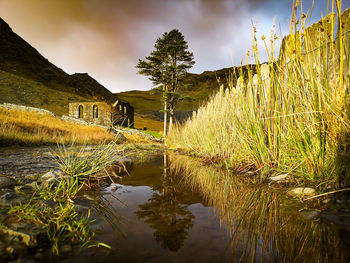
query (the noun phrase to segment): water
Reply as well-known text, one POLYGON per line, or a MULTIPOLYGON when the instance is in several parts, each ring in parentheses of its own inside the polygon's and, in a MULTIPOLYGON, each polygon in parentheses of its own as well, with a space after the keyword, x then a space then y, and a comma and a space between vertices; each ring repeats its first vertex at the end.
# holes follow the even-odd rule
MULTIPOLYGON (((145 163, 136 165, 129 171, 130 175, 125 177, 116 184, 112 184, 102 189, 101 194, 104 200, 104 205, 109 204, 109 209, 114 210, 114 224, 107 223, 102 217, 98 217, 96 222, 92 226, 97 232, 96 239, 109 245, 114 248, 109 254, 101 253, 94 249, 85 251, 88 255, 92 262, 228 262, 230 254, 229 244, 230 237, 224 227, 221 227, 220 222, 215 215, 214 209, 207 204, 199 193, 193 190, 178 177, 164 177, 163 159, 161 158, 145 163)), ((85 260, 79 257, 74 258, 68 261, 85 260)))
MULTIPOLYGON (((49 246, 31 251, 20 259, 33 259, 37 262, 115 262, 345 262, 350 262, 350 214, 319 213, 315 211, 301 211, 305 206, 288 201, 284 195, 261 186, 253 186, 242 180, 212 166, 205 166, 194 159, 179 155, 170 155, 164 160, 163 155, 142 163, 135 163, 127 166, 128 171, 119 178, 112 177, 113 183, 108 180, 84 193, 82 198, 75 199, 75 204, 81 207, 81 213, 86 213, 88 205, 92 207, 91 217, 95 221, 90 225, 96 234, 96 240, 109 245, 112 249, 91 247, 80 250, 80 244, 68 245, 68 251, 62 251, 60 257, 52 257, 49 246), (38 258, 38 252, 43 255, 38 258)), ((120 173, 119 169, 112 168, 110 175, 120 173)))

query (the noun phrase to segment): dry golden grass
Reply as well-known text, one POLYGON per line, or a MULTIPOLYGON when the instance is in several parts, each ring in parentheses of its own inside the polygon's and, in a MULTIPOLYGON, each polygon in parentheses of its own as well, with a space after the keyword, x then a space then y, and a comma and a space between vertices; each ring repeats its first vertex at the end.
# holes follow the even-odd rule
POLYGON ((135 134, 129 134, 125 133, 124 135, 127 140, 128 143, 149 143, 150 141, 143 137, 143 136, 135 134))
POLYGON ((115 135, 100 127, 80 125, 64 121, 49 115, 44 115, 36 113, 31 113, 23 111, 11 110, 0 108, 0 145, 40 145, 45 144, 68 143, 74 142, 80 144, 94 144, 115 139, 115 135))
POLYGON ((155 120, 149 118, 145 118, 135 115, 134 119, 135 125, 134 123, 135 128, 139 129, 143 129, 146 128, 146 129, 151 131, 155 131, 162 134, 163 132, 163 122, 155 120))

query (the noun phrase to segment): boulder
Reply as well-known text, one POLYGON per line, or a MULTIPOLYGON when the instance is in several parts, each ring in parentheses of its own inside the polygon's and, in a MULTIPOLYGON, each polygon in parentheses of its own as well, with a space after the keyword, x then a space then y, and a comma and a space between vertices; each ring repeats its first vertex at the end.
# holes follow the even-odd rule
POLYGON ((308 197, 317 195, 316 194, 316 190, 312 188, 306 187, 298 187, 288 191, 287 194, 288 195, 294 197, 302 197, 306 196, 308 197))

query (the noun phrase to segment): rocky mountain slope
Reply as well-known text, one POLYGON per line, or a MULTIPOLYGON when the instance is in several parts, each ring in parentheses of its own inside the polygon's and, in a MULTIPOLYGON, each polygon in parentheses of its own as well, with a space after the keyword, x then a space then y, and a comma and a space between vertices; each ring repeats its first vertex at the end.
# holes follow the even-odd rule
POLYGON ((45 58, 33 47, 15 33, 5 21, 0 18, 0 98, 0 102, 21 103, 28 106, 43 107, 53 111, 59 114, 68 114, 68 103, 71 101, 84 101, 101 100, 111 102, 115 102, 115 95, 108 90, 87 74, 78 73, 70 75, 65 72, 51 63, 45 58))

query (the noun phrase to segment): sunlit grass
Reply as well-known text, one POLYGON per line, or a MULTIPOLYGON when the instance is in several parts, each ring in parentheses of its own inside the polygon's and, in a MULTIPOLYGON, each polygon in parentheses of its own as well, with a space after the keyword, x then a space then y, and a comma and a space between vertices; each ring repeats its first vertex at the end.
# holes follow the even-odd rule
POLYGON ((142 129, 146 128, 147 130, 152 131, 159 133, 162 133, 163 126, 163 122, 155 120, 148 118, 141 117, 135 114, 134 119, 134 127, 138 129, 142 129))
POLYGON ((112 141, 116 136, 105 129, 99 127, 93 126, 82 125, 64 121, 49 115, 47 115, 30 112, 14 110, 9 110, 4 108, 0 108, 0 145, 11 145, 15 144, 24 145, 37 145, 46 144, 69 143, 75 142, 77 144, 95 144, 100 143, 106 140, 112 141))
MULTIPOLYGON (((273 31, 269 41, 262 37, 270 60, 265 64, 260 64, 257 40, 257 30, 254 26, 252 34, 253 38, 252 53, 257 66, 257 75, 250 70, 246 79, 240 78, 235 88, 232 84, 227 89, 222 88, 208 103, 199 109, 185 125, 176 127, 167 139, 167 144, 173 148, 180 148, 204 157, 218 160, 230 167, 245 166, 253 167, 267 176, 272 173, 287 173, 294 175, 293 179, 300 184, 312 183, 321 190, 330 185, 338 186, 336 163, 344 134, 349 134, 350 125, 349 116, 349 53, 343 51, 349 49, 342 40, 342 33, 333 43, 335 17, 332 13, 322 19, 317 28, 306 26, 307 15, 296 16, 298 6, 294 6, 291 24, 291 34, 283 41, 280 59, 274 57, 276 36, 273 31)), ((333 1, 334 9, 340 1, 333 1)), ((338 25, 342 24, 339 17, 338 25)))

